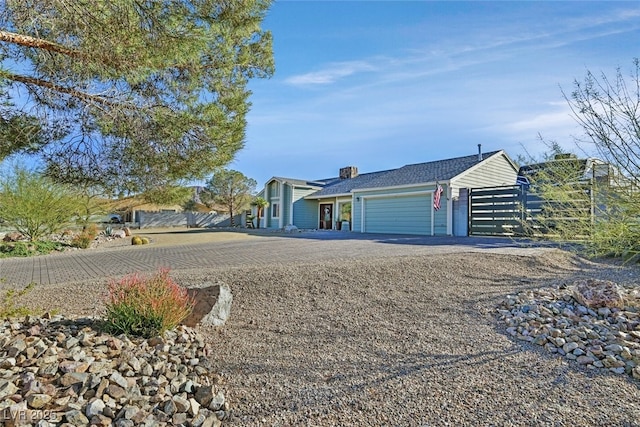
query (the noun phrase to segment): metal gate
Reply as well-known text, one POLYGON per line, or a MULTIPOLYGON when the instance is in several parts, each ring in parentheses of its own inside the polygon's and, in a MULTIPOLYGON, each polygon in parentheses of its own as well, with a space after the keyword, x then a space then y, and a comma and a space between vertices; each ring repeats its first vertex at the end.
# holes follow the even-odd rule
POLYGON ((518 235, 524 234, 522 224, 524 217, 524 192, 520 186, 503 186, 499 187, 477 188, 469 190, 469 235, 491 235, 495 236, 518 235))
POLYGON ((580 183, 565 194, 571 202, 565 203, 555 200, 544 200, 535 194, 530 187, 517 185, 469 189, 469 235, 506 236, 541 236, 554 233, 553 224, 587 220, 593 220, 593 210, 594 204, 591 185, 580 183))

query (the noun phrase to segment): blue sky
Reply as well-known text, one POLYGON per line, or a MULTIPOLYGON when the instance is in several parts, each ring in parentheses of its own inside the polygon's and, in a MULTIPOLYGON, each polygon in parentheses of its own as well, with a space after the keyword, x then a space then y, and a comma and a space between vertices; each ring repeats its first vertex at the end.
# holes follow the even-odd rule
POLYGON ((529 2, 329 1, 275 1, 262 27, 273 32, 276 72, 272 78, 250 82, 252 107, 248 117, 246 145, 229 167, 257 180, 260 189, 271 176, 312 179, 336 176, 340 167, 355 165, 361 173, 400 167, 407 164, 475 154, 479 143, 485 152, 504 148, 514 160, 527 151, 536 156, 546 150, 537 134, 575 151, 571 136, 580 134, 560 90, 570 93, 575 79, 582 80, 588 70, 613 75, 617 67, 630 72, 633 58, 640 55, 640 2, 566 2, 544 1, 529 2))

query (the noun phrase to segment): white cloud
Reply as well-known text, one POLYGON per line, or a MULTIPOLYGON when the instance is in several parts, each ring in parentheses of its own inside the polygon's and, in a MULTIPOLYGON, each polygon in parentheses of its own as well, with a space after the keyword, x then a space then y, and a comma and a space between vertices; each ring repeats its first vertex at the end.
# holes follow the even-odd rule
POLYGON ((505 124, 503 126, 506 131, 518 133, 529 132, 536 132, 542 129, 553 129, 574 128, 576 124, 575 120, 570 115, 568 111, 562 111, 560 112, 554 112, 538 114, 532 117, 505 124))
POLYGON ((327 67, 321 70, 304 74, 293 76, 286 79, 285 82, 289 84, 298 86, 313 85, 324 85, 333 83, 342 78, 350 76, 357 73, 374 71, 377 68, 365 61, 352 61, 348 62, 345 62, 329 64, 327 67))

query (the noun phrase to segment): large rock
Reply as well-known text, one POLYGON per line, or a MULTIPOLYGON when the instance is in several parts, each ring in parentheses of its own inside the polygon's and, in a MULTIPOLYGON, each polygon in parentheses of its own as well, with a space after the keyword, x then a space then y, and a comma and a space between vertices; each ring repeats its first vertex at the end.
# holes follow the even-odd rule
POLYGON ((117 238, 123 238, 127 237, 126 231, 124 229, 122 230, 116 230, 112 232, 112 237, 117 238))
POLYGON ((15 242, 26 239, 24 235, 18 232, 9 232, 8 234, 7 232, 3 238, 4 243, 5 242, 15 242))
POLYGON ((233 298, 230 287, 225 284, 218 284, 199 288, 193 288, 188 291, 190 296, 194 298, 195 304, 193 311, 183 322, 186 326, 192 327, 198 324, 209 326, 220 326, 224 325, 230 314, 231 306, 233 298))
POLYGON ((585 279, 574 282, 573 294, 574 298, 583 305, 590 308, 599 308, 603 307, 612 308, 620 308, 624 307, 624 301, 622 296, 619 291, 618 286, 612 281, 593 279, 585 279))

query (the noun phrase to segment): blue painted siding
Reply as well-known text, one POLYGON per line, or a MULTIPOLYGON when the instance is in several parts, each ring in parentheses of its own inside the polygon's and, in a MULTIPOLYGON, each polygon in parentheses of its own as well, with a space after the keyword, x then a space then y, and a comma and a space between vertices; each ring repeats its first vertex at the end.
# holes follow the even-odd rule
POLYGON ((362 214, 362 206, 363 204, 362 199, 358 200, 358 199, 354 197, 352 205, 352 219, 351 230, 355 232, 361 232, 362 214))
POLYGON ((291 205, 292 189, 290 185, 286 184, 282 188, 281 202, 280 213, 283 218, 282 224, 284 226, 292 224, 291 219, 291 205))
POLYGON ((317 200, 305 200, 304 197, 317 191, 316 189, 294 188, 293 195, 293 222, 299 229, 315 229, 318 225, 318 204, 317 200))
POLYGON ((445 201, 446 195, 446 189, 445 189, 442 196, 441 203, 441 208, 438 212, 434 210, 434 235, 447 235, 447 218, 446 199, 445 201))

